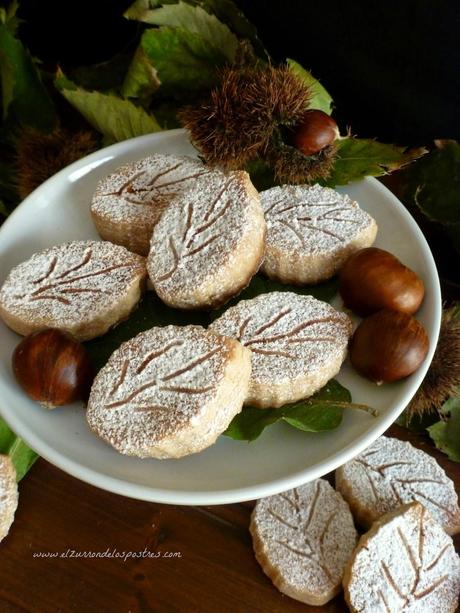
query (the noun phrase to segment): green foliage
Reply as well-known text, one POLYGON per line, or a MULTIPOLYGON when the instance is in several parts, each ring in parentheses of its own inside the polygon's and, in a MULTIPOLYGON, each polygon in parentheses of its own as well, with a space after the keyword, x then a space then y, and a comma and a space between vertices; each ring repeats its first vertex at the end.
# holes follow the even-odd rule
MULTIPOLYGON (((228 26, 230 30, 240 38, 249 40, 258 54, 262 56, 266 56, 266 52, 257 35, 257 30, 245 16, 238 7, 232 0, 186 0, 186 4, 195 7, 200 7, 205 10, 208 14, 214 15, 219 21, 228 26)), ((131 19, 143 22, 149 24, 157 24, 156 15, 158 7, 162 6, 176 5, 176 0, 168 0, 164 1, 154 0, 136 0, 128 9, 124 15, 127 19, 131 19)))
POLYGON ((135 0, 124 13, 124 17, 127 19, 139 21, 146 23, 152 23, 150 17, 154 10, 162 5, 175 4, 177 0, 135 0))
POLYGON ((18 0, 13 0, 7 8, 0 7, 0 23, 5 25, 14 36, 21 21, 17 16, 17 11, 19 7, 19 3, 18 0))
POLYGON ((179 28, 162 27, 158 29, 149 29, 144 32, 140 45, 140 50, 136 53, 126 79, 122 92, 130 96, 138 95, 143 96, 155 85, 155 75, 161 85, 161 92, 163 96, 181 97, 188 92, 208 90, 216 84, 218 80, 217 69, 226 63, 227 59, 223 51, 200 36, 179 28), (155 73, 148 73, 147 61, 155 73))
POLYGON ((292 72, 298 76, 310 90, 312 95, 310 101, 309 107, 312 109, 317 109, 331 115, 332 110, 332 98, 325 88, 321 84, 319 81, 314 78, 312 74, 295 61, 288 58, 287 63, 292 72))
POLYGON ((395 175, 390 187, 396 194, 409 208, 417 208, 424 214, 427 219, 438 226, 452 243, 456 250, 460 252, 460 144, 454 141, 436 141, 436 147, 422 158, 395 175))
MULTIPOLYGON (((107 142, 121 141, 133 137, 162 130, 153 115, 149 114, 143 109, 128 101, 114 95, 97 92, 89 92, 79 88, 70 89, 65 87, 59 90, 67 101, 79 111, 91 125, 103 135, 107 142)), ((60 84, 62 88, 62 78, 60 84)))
POLYGON ((41 80, 40 75, 29 53, 18 39, 13 35, 7 24, 0 24, 0 74, 2 89, 2 100, 3 118, 44 131, 49 131, 55 126, 55 109, 50 97, 41 80))
MULTIPOLYGON (((149 104, 152 96, 161 84, 161 96, 168 95, 178 98, 189 92, 208 90, 217 83, 217 72, 218 68, 235 60, 239 42, 237 36, 209 10, 208 4, 221 5, 221 2, 202 3, 194 2, 165 3, 158 9, 158 3, 149 1, 133 4, 126 14, 129 18, 140 19, 161 28, 150 29, 145 32, 127 73, 122 90, 123 95, 127 97, 138 98, 145 104, 149 104)), ((224 3, 230 11, 233 2, 224 3)))
POLYGON ((160 82, 158 78, 156 69, 152 65, 143 48, 142 42, 137 49, 127 72, 121 88, 122 95, 127 98, 138 98, 146 107, 150 104, 152 96, 160 86, 160 82))
POLYGON ((452 141, 446 143, 440 148, 433 150, 417 163, 408 169, 408 188, 418 206, 430 220, 444 224, 460 224, 460 145, 452 141))
POLYGON ((380 176, 403 166, 424 155, 425 149, 408 149, 389 144, 384 144, 374 140, 346 137, 337 141, 338 153, 331 173, 325 181, 320 182, 325 185, 332 187, 339 185, 345 185, 352 181, 356 181, 368 176, 380 176))
POLYGON ((428 428, 428 431, 437 448, 444 452, 452 461, 460 462, 460 396, 451 398, 445 402, 440 413, 442 419, 428 428))
POLYGON ((404 186, 402 196, 408 204, 415 204, 429 220, 441 225, 456 249, 460 252, 460 145, 454 141, 441 141, 439 147, 430 152, 422 159, 407 169, 402 178, 404 186))
POLYGON ((246 165, 245 169, 250 175, 251 181, 258 191, 263 191, 279 184, 275 177, 273 170, 269 167, 267 163, 260 159, 257 159, 250 162, 246 165))
POLYGON ((110 92, 119 91, 123 84, 124 77, 128 69, 131 62, 132 54, 124 53, 120 53, 108 60, 97 64, 81 66, 69 71, 69 78, 78 86, 87 90, 96 90, 106 92, 110 92))
POLYGON ((279 421, 283 421, 296 428, 306 432, 318 432, 336 429, 341 423, 344 408, 353 408, 350 392, 335 380, 331 380, 319 391, 311 397, 276 409, 260 409, 247 407, 234 418, 224 434, 234 439, 252 441, 259 437, 266 427, 279 421))
POLYGON ((212 48, 222 53, 228 62, 233 62, 235 57, 238 46, 238 39, 225 24, 221 23, 215 16, 210 14, 199 6, 193 6, 181 1, 177 4, 172 4, 163 6, 151 12, 150 19, 150 23, 161 26, 166 26, 180 30, 199 37, 212 48))
POLYGON ((16 475, 17 481, 20 481, 25 475, 39 456, 27 446, 21 438, 17 437, 4 421, 0 417, 0 453, 5 454, 10 456, 16 471, 16 475))

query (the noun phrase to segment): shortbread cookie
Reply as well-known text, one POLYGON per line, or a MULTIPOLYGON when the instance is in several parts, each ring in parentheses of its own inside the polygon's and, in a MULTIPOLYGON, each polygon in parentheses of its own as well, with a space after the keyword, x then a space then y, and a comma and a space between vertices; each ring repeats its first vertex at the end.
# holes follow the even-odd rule
POLYGON ((456 552, 451 538, 420 503, 414 502, 403 506, 383 516, 375 522, 370 531, 362 536, 345 571, 343 583, 346 601, 352 612, 361 613, 413 613, 452 613, 456 611, 460 590, 460 559, 456 552))
POLYGON ((263 570, 281 592, 299 601, 313 605, 322 605, 329 601, 340 591, 344 568, 352 553, 357 541, 357 534, 348 505, 326 480, 319 479, 313 482, 283 493, 259 500, 256 505, 251 517, 250 530, 256 557, 263 570))
POLYGON ((268 276, 287 283, 303 284, 314 283, 330 278, 337 273, 351 253, 359 249, 370 246, 374 242, 377 231, 377 225, 373 218, 359 207, 358 203, 353 201, 346 195, 342 195, 331 189, 315 185, 311 187, 303 185, 286 185, 261 192, 261 200, 267 224, 266 254, 262 269, 268 276))
POLYGON ((235 340, 213 334, 198 326, 168 326, 161 328, 153 328, 124 343, 112 355, 95 379, 88 402, 87 419, 91 429, 123 454, 141 457, 176 458, 198 452, 213 444, 218 436, 225 430, 234 416, 240 412, 248 388, 250 373, 250 352, 235 340))
POLYGON ((123 246, 136 253, 147 256, 153 228, 169 201, 179 193, 193 185, 197 178, 211 171, 198 160, 185 156, 155 154, 144 159, 122 166, 99 183, 91 203, 91 214, 101 238, 123 246))
POLYGON ((337 374, 346 355, 348 341, 353 327, 347 315, 337 311, 328 304, 314 298, 289 292, 273 292, 261 295, 251 300, 240 301, 236 306, 230 308, 209 327, 217 333, 236 338, 252 352, 252 376, 246 404, 261 408, 276 407, 310 396, 337 374))
POLYGON ((76 241, 55 246, 35 254, 29 259, 13 268, 0 290, 0 316, 9 327, 19 334, 26 335, 47 328, 56 328, 68 332, 81 342, 103 334, 112 326, 127 317, 139 300, 147 276, 144 258, 134 254, 122 247, 101 241, 76 241))
POLYGON ((14 516, 18 502, 18 491, 16 479, 16 472, 10 457, 6 455, 0 455, 0 541, 6 537, 14 520, 14 516))
POLYGON ((460 531, 460 510, 458 504, 458 497, 453 483, 433 457, 405 442, 392 438, 382 436, 363 453, 336 470, 336 487, 347 501, 358 523, 367 529, 382 515, 396 508, 402 504, 417 501, 424 505, 438 523, 443 526, 447 533, 454 534, 460 531))
POLYGON ((187 309, 219 305, 245 287, 258 269, 263 258, 266 227, 258 194, 245 171, 225 173, 217 170, 194 181, 194 187, 171 202, 154 228, 147 265, 150 278, 159 297, 170 306, 187 309))

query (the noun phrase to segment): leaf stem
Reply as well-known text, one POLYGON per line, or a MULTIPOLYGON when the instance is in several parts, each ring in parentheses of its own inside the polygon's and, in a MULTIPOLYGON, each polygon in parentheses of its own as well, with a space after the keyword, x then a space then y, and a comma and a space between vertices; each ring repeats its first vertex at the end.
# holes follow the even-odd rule
POLYGON ((334 401, 331 401, 331 404, 343 408, 347 408, 365 411, 366 412, 374 417, 377 417, 381 414, 378 410, 368 406, 368 405, 358 403, 334 401))

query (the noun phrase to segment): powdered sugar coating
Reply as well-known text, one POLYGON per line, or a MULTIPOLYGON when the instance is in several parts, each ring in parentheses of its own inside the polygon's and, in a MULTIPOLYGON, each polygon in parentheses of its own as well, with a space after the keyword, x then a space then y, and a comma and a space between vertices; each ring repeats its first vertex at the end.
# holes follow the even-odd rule
POLYGON ((301 252, 305 254, 332 253, 350 242, 373 222, 372 218, 360 208, 357 202, 351 200, 348 195, 342 195, 332 189, 316 185, 312 186, 300 185, 286 185, 274 187, 261 192, 261 202, 267 223, 267 245, 282 248, 287 251, 301 252))
POLYGON ((275 187, 261 193, 261 199, 267 223, 267 241, 265 258, 262 269, 268 276, 287 283, 304 284, 318 283, 337 274, 350 255, 356 251, 369 246, 374 242, 378 227, 374 219, 359 208, 358 204, 345 195, 341 195, 334 190, 316 185, 311 187, 304 185, 286 185, 281 187, 275 187))
POLYGON ((12 269, 0 291, 0 310, 22 321, 31 323, 35 329, 53 327, 74 332, 74 328, 88 324, 100 314, 110 310, 134 285, 139 286, 146 275, 145 260, 122 247, 101 241, 74 241, 49 248, 35 254, 31 258, 12 269))
MULTIPOLYGON (((97 376, 93 384, 88 404, 87 419, 91 428, 122 453, 144 457, 150 456, 152 447, 159 443, 176 437, 185 429, 199 423, 206 411, 206 406, 215 399, 219 386, 223 380, 232 349, 228 339, 209 333, 199 326, 168 326, 147 330, 121 345, 113 354, 97 376)), ((217 415, 212 418, 217 421, 221 418, 217 415)), ((229 423, 223 423, 222 432, 229 423)))
POLYGON ((0 455, 0 541, 7 535, 14 520, 14 516, 18 502, 18 491, 16 479, 16 475, 14 467, 10 457, 5 455, 0 455))
POLYGON ((353 611, 364 613, 386 613, 396 611, 415 613, 452 613, 456 610, 460 591, 460 557, 456 554, 452 540, 421 504, 412 503, 403 506, 379 520, 370 531, 362 537, 354 554, 344 580, 347 601, 353 611))
POLYGON ((235 338, 252 351, 252 380, 258 383, 292 383, 296 378, 305 376, 306 372, 313 373, 322 369, 335 359, 344 360, 349 337, 351 333, 351 322, 346 314, 336 311, 332 306, 313 297, 301 295, 291 292, 270 292, 249 300, 244 300, 224 312, 209 328, 220 334, 235 338))
POLYGON ((183 307, 200 305, 193 303, 203 295, 208 304, 217 304, 245 286, 259 267, 263 255, 265 232, 265 224, 257 192, 250 182, 248 174, 242 171, 226 172, 216 171, 196 180, 192 188, 172 201, 162 215, 153 232, 147 265, 150 277, 159 296, 167 302, 177 296, 183 307), (247 265, 249 275, 244 273, 241 283, 232 277, 247 265), (244 253, 240 253, 244 244, 244 253))
POLYGON ((160 154, 155 154, 137 161, 129 163, 119 168, 101 181, 98 185, 91 204, 92 211, 110 219, 114 222, 119 222, 129 220, 143 223, 152 227, 158 219, 165 205, 180 192, 189 188, 198 177, 211 171, 204 166, 200 161, 187 156, 180 156, 160 154))
POLYGON ((251 518, 251 530, 256 555, 264 570, 280 590, 299 599, 301 594, 307 595, 305 603, 317 599, 326 602, 320 597, 330 595, 328 599, 339 591, 345 566, 356 544, 357 534, 348 505, 326 480, 319 479, 287 492, 259 500, 256 505, 251 518))
POLYGON ((382 515, 396 508, 402 504, 417 501, 424 505, 430 513, 447 532, 454 533, 460 529, 460 511, 458 505, 458 497, 453 483, 433 457, 405 442, 392 438, 382 436, 363 453, 341 467, 337 472, 336 485, 352 508, 356 505, 359 509, 359 513, 365 516, 369 524, 382 515))

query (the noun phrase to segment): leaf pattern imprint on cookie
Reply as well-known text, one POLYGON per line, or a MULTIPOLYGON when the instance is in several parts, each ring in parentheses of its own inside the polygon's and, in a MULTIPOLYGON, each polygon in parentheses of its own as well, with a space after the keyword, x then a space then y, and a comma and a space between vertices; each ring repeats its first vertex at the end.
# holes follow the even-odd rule
POLYGON ((160 195, 165 190, 170 191, 172 186, 178 186, 186 181, 196 179, 210 172, 206 169, 171 180, 158 181, 170 173, 178 170, 185 165, 186 161, 181 161, 175 163, 163 170, 153 174, 147 170, 142 170, 129 177, 117 190, 101 194, 101 197, 117 196, 129 203, 143 205, 151 205, 153 201, 149 198, 153 193, 160 195), (136 181, 147 175, 148 179, 144 185, 136 186, 136 181))
POLYGON ((286 324, 286 318, 294 311, 290 306, 281 310, 268 321, 250 333, 248 328, 252 322, 252 316, 248 317, 241 323, 237 338, 244 345, 250 348, 252 352, 264 355, 270 355, 294 359, 298 356, 295 353, 295 345, 307 342, 315 343, 320 342, 336 342, 336 337, 325 334, 315 334, 314 329, 315 325, 340 323, 340 317, 329 316, 321 318, 307 320, 299 323, 297 319, 292 317, 292 326, 286 324), (308 330, 313 327, 313 331, 308 330), (307 333, 303 334, 306 329, 307 333))
POLYGON ((355 219, 349 219, 340 212, 354 212, 350 207, 344 207, 336 206, 339 202, 318 202, 313 204, 306 201, 301 201, 279 209, 279 204, 284 204, 287 202, 283 199, 272 204, 265 212, 266 215, 270 214, 269 218, 272 225, 280 224, 289 230, 292 234, 296 236, 301 247, 306 247, 306 240, 309 236, 304 234, 305 229, 309 230, 314 233, 324 234, 333 238, 340 242, 344 242, 346 239, 329 228, 325 227, 325 223, 332 221, 354 224, 360 224, 361 222, 355 219), (315 214, 315 207, 327 207, 329 210, 315 214), (304 214, 302 209, 309 214, 304 214))
POLYGON ((334 569, 329 568, 325 541, 332 523, 337 514, 337 509, 333 511, 325 521, 321 523, 320 531, 315 524, 317 510, 321 504, 322 495, 324 495, 322 482, 318 480, 315 487, 314 495, 309 507, 305 511, 305 502, 301 503, 297 488, 292 489, 292 498, 287 492, 279 495, 291 508, 294 519, 282 517, 280 513, 269 507, 268 512, 272 517, 292 532, 291 538, 281 540, 275 539, 278 544, 292 553, 308 560, 316 565, 318 569, 333 586, 335 582, 334 569))
POLYGON ((366 478, 373 496, 376 503, 385 505, 382 510, 386 511, 393 507, 384 504, 385 498, 391 497, 396 504, 401 504, 413 500, 417 500, 426 506, 432 506, 449 516, 455 515, 455 510, 446 506, 444 501, 445 495, 445 489, 449 484, 445 479, 426 476, 426 464, 419 458, 381 462, 372 463, 376 460, 375 451, 371 450, 370 452, 363 454, 352 461, 360 467, 366 478), (425 485, 430 491, 421 491, 425 485))
MULTIPOLYGON (((380 560, 380 570, 384 583, 384 588, 379 591, 380 598, 387 611, 391 611, 388 602, 390 598, 389 591, 400 600, 402 609, 416 601, 421 601, 444 583, 448 578, 447 574, 436 574, 436 569, 446 552, 454 546, 451 542, 445 545, 429 560, 425 548, 425 534, 423 528, 426 510, 422 505, 419 515, 417 530, 406 532, 399 526, 396 531, 399 539, 399 544, 407 559, 407 565, 411 578, 410 585, 404 586, 397 578, 400 573, 400 569, 393 569, 389 561, 380 560)), ((396 555, 395 564, 401 563, 396 555)))
POLYGON ((56 301, 64 305, 71 305, 70 296, 74 294, 99 294, 108 293, 106 281, 106 276, 117 270, 135 268, 139 265, 132 262, 116 264, 107 266, 107 261, 102 258, 98 259, 93 257, 93 247, 87 247, 78 263, 68 268, 65 261, 65 250, 61 256, 56 254, 51 257, 45 273, 30 284, 36 288, 26 294, 16 295, 16 299, 23 299, 27 296, 31 302, 42 300, 56 301), (84 286, 87 279, 91 279, 91 287, 84 286))
POLYGON ((157 281, 165 281, 174 274, 182 260, 189 258, 202 251, 207 247, 222 237, 222 232, 214 231, 213 227, 216 223, 226 212, 232 203, 231 197, 224 198, 226 193, 235 177, 229 177, 217 194, 211 201, 206 203, 207 206, 203 206, 195 207, 193 201, 188 202, 187 211, 181 237, 175 240, 171 235, 169 239, 169 251, 171 255, 172 264, 170 269, 164 274, 157 279, 157 281))
POLYGON ((189 375, 194 369, 204 364, 216 354, 222 350, 222 346, 214 347, 178 368, 173 360, 170 369, 160 373, 154 365, 172 349, 183 346, 183 341, 179 339, 172 339, 161 348, 146 355, 140 364, 136 367, 127 360, 123 362, 118 379, 113 386, 109 394, 109 400, 104 407, 108 409, 115 409, 126 408, 129 404, 136 412, 143 411, 168 410, 168 407, 162 404, 151 405, 151 395, 154 390, 166 395, 173 394, 198 395, 212 391, 216 387, 212 385, 195 387, 187 381, 181 382, 181 377, 189 375), (130 384, 127 393, 123 388, 123 384, 128 377, 130 384), (144 391, 148 391, 147 395, 142 397, 144 391), (149 377, 148 370, 153 372, 149 377), (131 366, 132 373, 128 373, 131 366))

